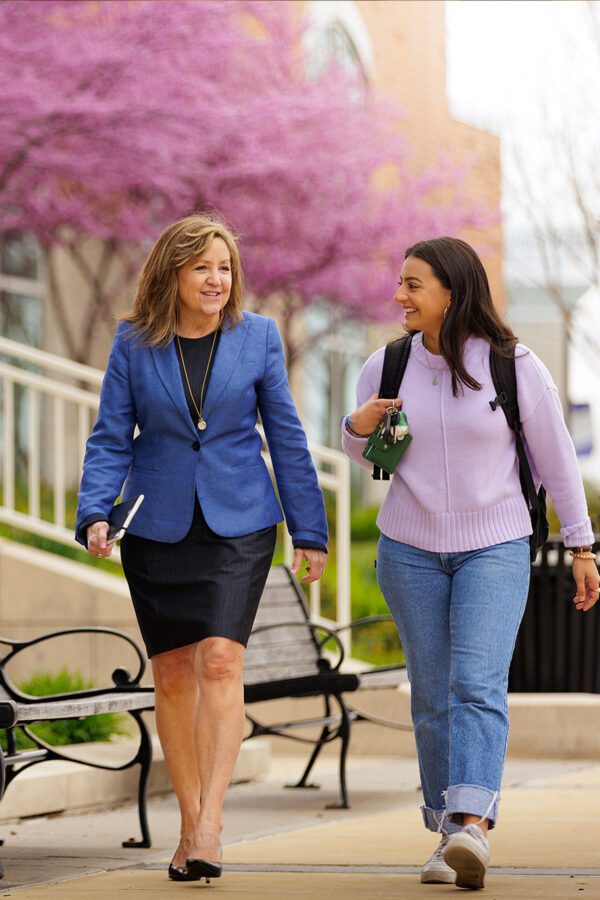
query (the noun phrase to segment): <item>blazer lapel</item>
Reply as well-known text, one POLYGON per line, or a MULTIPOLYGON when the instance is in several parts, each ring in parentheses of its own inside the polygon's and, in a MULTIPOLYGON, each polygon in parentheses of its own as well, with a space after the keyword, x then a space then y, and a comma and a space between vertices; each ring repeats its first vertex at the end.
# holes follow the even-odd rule
POLYGON ((166 347, 156 348, 151 348, 152 355, 159 375, 165 387, 176 407, 192 432, 197 435, 194 425, 191 419, 186 399, 174 339, 166 347))
POLYGON ((221 333, 204 401, 203 414, 210 429, 210 416, 226 387, 234 371, 250 326, 250 320, 245 318, 241 323, 232 329, 226 328, 221 333))

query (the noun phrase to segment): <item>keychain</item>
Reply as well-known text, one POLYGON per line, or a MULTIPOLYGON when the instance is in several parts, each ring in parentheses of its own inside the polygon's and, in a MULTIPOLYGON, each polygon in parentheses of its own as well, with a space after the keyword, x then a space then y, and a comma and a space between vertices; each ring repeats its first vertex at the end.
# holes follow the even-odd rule
POLYGON ((382 424, 379 435, 393 445, 399 440, 402 440, 408 432, 408 423, 405 413, 393 406, 387 409, 382 424))

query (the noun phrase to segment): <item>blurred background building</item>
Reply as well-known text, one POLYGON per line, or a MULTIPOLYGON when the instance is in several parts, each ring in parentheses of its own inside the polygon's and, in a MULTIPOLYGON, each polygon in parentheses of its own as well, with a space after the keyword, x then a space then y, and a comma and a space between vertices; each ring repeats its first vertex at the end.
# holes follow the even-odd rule
MULTIPOLYGON (((600 402, 599 193, 590 182, 598 140, 596 76, 600 63, 590 48, 560 61, 558 48, 570 25, 581 35, 580 13, 598 4, 555 3, 554 39, 546 33, 549 3, 444 2, 440 0, 296 0, 292 3, 201 0, 195 3, 93 2, 40 4, 8 1, 0 5, 0 97, 6 125, 0 139, 0 338, 21 342, 22 347, 0 347, 0 537, 0 553, 19 562, 0 566, 7 580, 0 592, 11 599, 29 570, 42 573, 34 612, 9 611, 10 633, 30 636, 47 614, 58 624, 85 624, 94 617, 66 591, 51 579, 52 564, 38 548, 74 556, 72 528, 85 441, 95 418, 100 380, 119 313, 132 305, 136 273, 153 240, 168 223, 194 210, 217 207, 241 233, 250 308, 277 317, 286 348, 293 393, 310 440, 326 499, 332 535, 330 565, 321 586, 311 589, 311 612, 339 623, 386 610, 372 569, 378 538, 374 511, 387 487, 339 454, 341 416, 354 408, 356 379, 369 353, 402 332, 392 295, 405 248, 416 239, 448 233, 468 239, 483 257, 496 303, 520 338, 542 358, 558 385, 584 473, 591 484, 600 482, 600 402), (550 90, 555 105, 549 113, 536 96, 526 96, 531 87, 550 90), (202 46, 192 25, 202 20, 215 42, 202 46), (347 76, 341 94, 329 89, 333 70, 347 76), (30 543, 31 564, 10 545, 30 543), (580 135, 588 157, 569 140, 580 135), (575 128, 563 114, 572 109, 578 116, 575 128), (46 36, 59 26, 61 42, 46 36), (375 114, 390 110, 383 127, 375 114)), ((94 574, 77 562, 74 582, 88 585, 94 605, 99 595, 94 574)), ((360 658, 393 661, 381 635, 360 658)), ((132 611, 118 600, 122 627, 137 635, 132 611)), ((77 662, 84 672, 91 661, 84 649, 77 662)), ((598 514, 598 487, 587 492, 598 514)), ((97 601, 98 623, 105 623, 104 603, 97 601)))
MULTIPOLYGON (((307 39, 309 65, 323 65, 327 56, 334 56, 359 71, 368 89, 383 91, 393 96, 406 111, 403 128, 415 151, 413 163, 416 171, 435 164, 440 158, 440 149, 451 164, 470 163, 467 190, 473 198, 484 197, 494 223, 479 232, 465 232, 461 236, 474 242, 481 251, 496 302, 502 311, 506 307, 506 295, 503 274, 503 234, 501 220, 501 179, 500 146, 498 136, 462 121, 450 114, 447 94, 445 5, 443 0, 411 3, 393 0, 317 0, 303 5, 309 25, 307 39)), ((303 420, 312 439, 336 448, 340 446, 339 423, 341 415, 354 407, 356 381, 363 362, 373 350, 399 334, 400 324, 371 327, 350 322, 307 355, 303 382, 299 393, 303 420)), ((309 313, 307 327, 319 330, 328 312, 325 304, 309 313)), ((381 302, 391 306, 395 285, 391 284, 388 296, 382 296, 381 302)), ((368 481, 357 470, 353 477, 367 489, 368 481)))
MULTIPOLYGON (((398 133, 411 145, 410 172, 415 178, 435 166, 464 167, 463 196, 485 205, 487 219, 483 228, 463 228, 459 234, 474 243, 484 260, 496 302, 520 336, 544 360, 559 387, 566 413, 587 473, 596 478, 599 413, 593 402, 599 391, 584 350, 576 348, 576 325, 581 319, 581 309, 596 308, 591 278, 575 266, 568 267, 560 285, 560 303, 549 298, 531 228, 508 229, 505 248, 503 197, 506 160, 501 158, 501 142, 492 117, 469 113, 467 102, 457 104, 448 69, 448 46, 458 46, 448 42, 447 13, 469 15, 482 4, 447 4, 442 0, 297 0, 293 8, 304 25, 301 50, 307 78, 318 76, 334 61, 354 76, 347 103, 366 104, 374 93, 391 97, 405 111, 398 133)), ((73 332, 84 329, 82 296, 90 289, 85 277, 87 267, 106 296, 114 285, 114 313, 130 305, 134 280, 123 291, 124 269, 118 262, 103 279, 101 258, 104 249, 94 238, 85 243, 85 258, 78 258, 60 246, 53 248, 53 266, 38 241, 21 229, 5 231, 0 243, 0 331, 3 335, 64 356, 73 355, 66 343, 52 287, 59 280, 66 300, 66 318, 73 332)), ((325 293, 307 306, 300 327, 307 349, 293 369, 291 385, 310 439, 338 449, 340 416, 354 406, 355 383, 363 361, 374 349, 399 333, 400 326, 393 313, 394 282, 381 292, 381 305, 391 310, 389 321, 369 322, 352 315, 336 321, 335 309, 325 293)), ((103 369, 110 344, 113 318, 98 329, 85 362, 103 369)), ((354 471, 355 487, 366 501, 378 497, 379 486, 370 486, 367 476, 354 471)), ((441 210, 452 205, 454 195, 442 188, 431 200, 441 210)), ((277 304, 266 308, 260 308, 278 317, 277 304)), ((481 24, 473 49, 483 33, 481 24)))

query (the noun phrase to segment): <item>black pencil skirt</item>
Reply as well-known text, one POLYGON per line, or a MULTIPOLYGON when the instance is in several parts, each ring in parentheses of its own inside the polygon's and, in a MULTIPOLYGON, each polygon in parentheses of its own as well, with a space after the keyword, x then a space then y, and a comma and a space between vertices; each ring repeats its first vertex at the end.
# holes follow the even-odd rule
POLYGON ((221 537, 210 529, 196 500, 192 525, 185 538, 175 543, 160 542, 126 534, 121 543, 121 558, 140 629, 149 657, 215 636, 230 638, 246 646, 271 564, 276 540, 276 525, 238 538, 221 537))

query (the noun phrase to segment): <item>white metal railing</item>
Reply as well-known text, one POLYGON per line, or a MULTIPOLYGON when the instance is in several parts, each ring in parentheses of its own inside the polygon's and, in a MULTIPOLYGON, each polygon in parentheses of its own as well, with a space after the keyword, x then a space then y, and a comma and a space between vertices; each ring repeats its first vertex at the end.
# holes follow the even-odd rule
MULTIPOLYGON (((76 548, 72 530, 66 523, 67 497, 77 486, 83 462, 86 442, 96 417, 103 372, 0 336, 0 426, 2 457, 2 502, 0 506, 0 521, 17 528, 76 548), (43 492, 48 502, 46 510, 42 507, 43 492)), ((320 582, 310 584, 311 617, 317 622, 331 627, 348 625, 351 619, 350 598, 350 462, 344 454, 320 445, 308 443, 322 489, 334 493, 335 501, 336 610, 334 620, 322 615, 320 582)), ((291 564, 294 552, 289 534, 285 530, 284 557, 287 564, 291 564)), ((340 636, 346 652, 350 652, 351 632, 346 630, 340 636)), ((267 465, 272 469, 267 450, 264 454, 267 465)))

